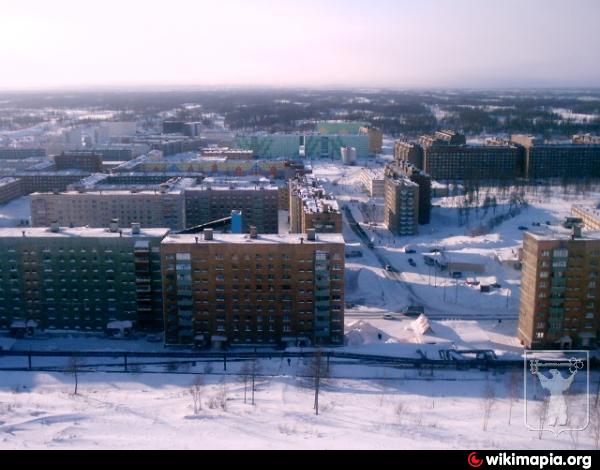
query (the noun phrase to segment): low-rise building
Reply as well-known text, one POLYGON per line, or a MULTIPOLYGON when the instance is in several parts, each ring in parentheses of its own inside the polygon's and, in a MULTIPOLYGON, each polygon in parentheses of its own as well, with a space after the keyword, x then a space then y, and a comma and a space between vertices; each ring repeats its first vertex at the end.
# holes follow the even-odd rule
POLYGON ((23 195, 22 189, 22 185, 20 179, 16 178, 9 177, 0 178, 0 204, 4 204, 23 195))

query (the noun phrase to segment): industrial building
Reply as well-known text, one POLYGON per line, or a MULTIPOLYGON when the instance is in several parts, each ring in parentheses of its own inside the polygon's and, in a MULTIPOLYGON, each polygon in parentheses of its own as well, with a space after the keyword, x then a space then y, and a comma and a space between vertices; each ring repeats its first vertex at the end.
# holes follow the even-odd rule
POLYGON ((164 305, 165 338, 167 344, 226 345, 287 345, 342 344, 344 325, 344 241, 341 234, 297 234, 291 235, 259 234, 253 229, 250 234, 221 234, 206 228, 203 234, 193 235, 172 234, 163 240, 161 247, 164 305))

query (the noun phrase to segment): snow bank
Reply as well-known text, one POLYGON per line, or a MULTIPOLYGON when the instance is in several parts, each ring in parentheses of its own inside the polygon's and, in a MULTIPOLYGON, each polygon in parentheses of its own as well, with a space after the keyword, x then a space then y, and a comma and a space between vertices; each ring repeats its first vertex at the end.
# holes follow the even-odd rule
POLYGON ((375 327, 371 324, 363 320, 359 320, 348 325, 346 336, 346 345, 353 347, 377 343, 384 343, 397 342, 396 340, 381 330, 375 327))

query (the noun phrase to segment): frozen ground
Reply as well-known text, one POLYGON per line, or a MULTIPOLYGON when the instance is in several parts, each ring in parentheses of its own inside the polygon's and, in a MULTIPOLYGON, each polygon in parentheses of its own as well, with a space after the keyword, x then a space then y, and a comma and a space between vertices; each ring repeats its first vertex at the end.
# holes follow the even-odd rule
MULTIPOLYGON (((314 393, 293 371, 284 376, 258 378, 255 406, 244 402, 244 385, 235 376, 203 375, 204 384, 201 388, 202 410, 194 416, 192 398, 189 389, 196 376, 185 374, 79 374, 78 396, 73 395, 73 376, 65 373, 4 373, 0 388, 0 449, 70 448, 164 449, 247 448, 283 449, 294 448, 317 449, 416 449, 459 448, 463 449, 508 448, 525 449, 548 448, 556 449, 593 448, 592 427, 580 433, 563 433, 556 437, 550 432, 540 434, 525 427, 523 401, 519 389, 511 407, 510 374, 500 375, 460 372, 432 377, 419 376, 415 371, 378 370, 379 378, 370 380, 326 379, 320 397, 320 413, 317 417, 313 412, 314 393), (492 404, 487 431, 482 428, 485 403, 492 404), (221 394, 226 396, 225 409, 211 404, 221 394)), ((574 405, 573 421, 583 418, 574 405)), ((580 396, 574 396, 572 402, 576 404, 580 396)))

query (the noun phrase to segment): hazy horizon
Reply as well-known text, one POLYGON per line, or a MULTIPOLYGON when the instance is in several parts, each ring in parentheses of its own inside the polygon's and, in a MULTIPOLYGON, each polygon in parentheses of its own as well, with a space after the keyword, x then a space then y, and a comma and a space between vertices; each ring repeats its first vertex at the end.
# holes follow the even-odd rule
POLYGON ((255 1, 229 0, 225 2, 176 0, 167 3, 141 0, 92 2, 22 0, 4 2, 0 25, 0 63, 4 72, 0 78, 0 90, 11 91, 119 89, 246 88, 486 89, 593 88, 600 86, 600 43, 596 36, 597 21, 600 16, 600 2, 593 0, 564 1, 558 0, 502 0, 482 2, 477 0, 373 0, 367 3, 354 0, 255 1))

